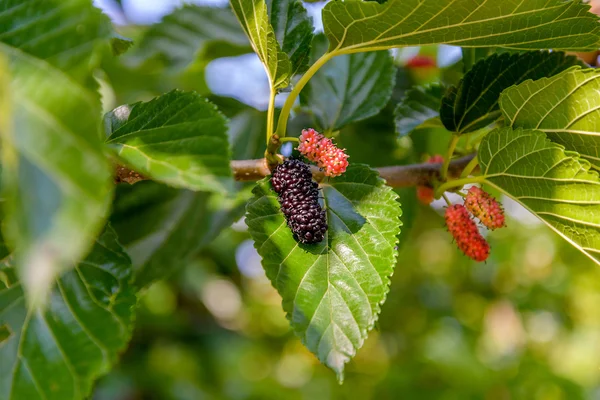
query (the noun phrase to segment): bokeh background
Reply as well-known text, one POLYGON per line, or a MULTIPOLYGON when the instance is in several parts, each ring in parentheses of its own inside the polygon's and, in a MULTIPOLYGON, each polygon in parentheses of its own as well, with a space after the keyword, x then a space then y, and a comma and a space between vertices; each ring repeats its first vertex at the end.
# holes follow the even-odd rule
MULTIPOLYGON (((175 259, 164 269, 173 271, 168 279, 154 284, 142 294, 132 342, 113 371, 99 381, 93 395, 94 400, 299 399, 530 399, 535 400, 600 399, 600 269, 516 204, 504 199, 508 215, 508 227, 487 235, 492 247, 491 259, 482 264, 472 262, 457 251, 443 225, 442 204, 418 205, 413 188, 399 190, 405 215, 398 260, 390 291, 375 330, 349 365, 343 385, 305 349, 290 331, 279 297, 266 278, 242 219, 225 230, 188 264, 175 259)), ((100 74, 105 109, 150 98, 174 88, 195 90, 212 98, 232 120, 232 130, 246 151, 251 148, 255 134, 262 143, 268 84, 261 65, 245 46, 223 43, 207 47, 201 38, 191 37, 187 46, 176 47, 159 41, 144 47, 150 27, 184 2, 162 0, 96 0, 96 4, 109 14, 122 34, 142 45, 116 60, 106 61, 100 74), (189 50, 198 43, 205 47, 199 54, 189 50)), ((409 86, 437 81, 451 84, 461 78, 460 49, 443 46, 405 49, 393 54, 399 71, 393 98, 380 115, 341 130, 336 140, 347 149, 353 162, 365 162, 374 166, 417 162, 446 148, 448 133, 434 126, 414 132, 411 136, 399 139, 394 130, 393 109, 409 86)), ((325 3, 305 3, 318 31, 321 27, 318 14, 325 3)), ((299 109, 292 123, 297 132, 311 122, 299 109)), ((193 2, 202 6, 227 6, 220 0, 193 2)))

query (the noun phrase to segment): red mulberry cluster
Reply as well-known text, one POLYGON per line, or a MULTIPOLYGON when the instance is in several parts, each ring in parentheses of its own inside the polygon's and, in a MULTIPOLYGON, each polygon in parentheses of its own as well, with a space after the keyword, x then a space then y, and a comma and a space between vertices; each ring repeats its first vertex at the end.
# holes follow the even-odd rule
POLYGON ((460 250, 466 255, 472 259, 481 262, 487 259, 490 251, 490 247, 485 238, 479 232, 475 223, 471 218, 465 206, 461 205, 452 205, 447 208, 445 214, 446 225, 454 238, 460 250))
POLYGON ((504 211, 498 201, 491 195, 480 188, 473 186, 468 191, 464 203, 469 212, 481 221, 488 229, 493 230, 505 226, 505 220, 504 211))
POLYGON ((328 227, 326 221, 325 211, 321 207, 318 201, 319 194, 317 182, 313 180, 309 166, 298 159, 290 159, 279 165, 272 171, 271 182, 273 190, 279 195, 278 199, 283 213, 295 239, 306 244, 318 243, 323 240, 328 227))
MULTIPOLYGON (((434 200, 434 189, 430 186, 421 185, 417 187, 417 197, 419 201, 423 204, 428 205, 434 200)), ((444 159, 441 155, 435 155, 430 157, 427 163, 443 163, 444 159)))
POLYGON ((343 174, 346 170, 348 164, 347 160, 348 156, 343 149, 339 149, 332 141, 311 128, 303 130, 299 138, 299 143, 298 150, 309 160, 316 163, 318 167, 323 169, 326 176, 334 177, 343 174))

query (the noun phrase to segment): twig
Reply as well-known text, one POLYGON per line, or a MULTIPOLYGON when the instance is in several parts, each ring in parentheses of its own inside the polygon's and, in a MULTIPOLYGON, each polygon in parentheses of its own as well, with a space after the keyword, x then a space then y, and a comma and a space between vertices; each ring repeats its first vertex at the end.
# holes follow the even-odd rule
MULTIPOLYGON (((401 166, 391 166, 376 168, 382 178, 386 180, 388 185, 394 187, 409 187, 431 183, 435 179, 439 179, 440 171, 442 164, 421 163, 401 166)), ((270 174, 266 159, 239 160, 231 161, 231 166, 235 180, 240 181, 256 181, 270 174)), ((132 184, 145 179, 142 175, 123 166, 117 166, 115 182, 119 183, 124 182, 132 184)), ((475 154, 471 154, 454 160, 449 164, 448 172, 448 176, 452 178, 458 178, 463 170, 469 163, 474 158, 475 154)), ((313 165, 312 170, 314 178, 320 182, 324 177, 323 172, 313 165)))

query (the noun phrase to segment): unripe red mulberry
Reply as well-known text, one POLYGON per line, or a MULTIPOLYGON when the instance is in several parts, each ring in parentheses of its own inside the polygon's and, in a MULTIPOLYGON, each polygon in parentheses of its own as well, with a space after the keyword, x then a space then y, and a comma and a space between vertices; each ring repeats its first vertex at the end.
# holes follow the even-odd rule
POLYGON ((459 249, 467 256, 476 261, 485 261, 489 255, 490 247, 485 238, 479 232, 475 223, 470 217, 469 213, 463 205, 452 205, 447 208, 445 214, 445 218, 448 229, 454 238, 459 249))
POLYGON ((344 173, 348 165, 348 156, 343 149, 339 149, 330 139, 326 138, 315 130, 311 128, 303 130, 299 138, 299 143, 298 150, 308 159, 313 162, 317 163, 318 167, 323 169, 325 175, 333 177, 338 176, 344 173))
POLYGON ((505 226, 505 220, 504 211, 498 201, 491 195, 480 188, 473 186, 468 191, 464 203, 467 209, 489 229, 492 230, 505 226))

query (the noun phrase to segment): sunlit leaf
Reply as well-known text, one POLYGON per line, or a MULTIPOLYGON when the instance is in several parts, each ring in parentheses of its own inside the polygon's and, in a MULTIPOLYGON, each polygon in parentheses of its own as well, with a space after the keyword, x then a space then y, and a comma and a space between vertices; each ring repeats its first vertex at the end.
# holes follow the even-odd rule
POLYGON ((149 102, 120 106, 105 117, 105 128, 109 136, 106 142, 115 148, 120 158, 134 169, 146 176, 174 187, 208 191, 225 192, 232 183, 230 164, 230 151, 226 134, 227 128, 226 120, 213 104, 193 92, 172 91, 149 102))
POLYGON ((528 81, 507 90, 502 94, 500 102, 506 125, 530 129, 538 129, 545 132, 550 139, 565 146, 567 149, 577 151, 583 157, 587 159, 596 167, 600 167, 600 98, 597 94, 600 90, 600 71, 593 69, 582 69, 575 67, 556 76, 536 81, 528 81))
POLYGON ((318 244, 308 245, 298 243, 287 226, 275 193, 271 190, 268 178, 259 182, 254 190, 254 196, 248 204, 246 220, 268 277, 283 299, 283 305, 293 329, 310 351, 337 373, 339 380, 343 379, 344 366, 362 345, 377 318, 388 291, 389 279, 395 265, 397 236, 400 232, 400 207, 395 193, 379 178, 377 173, 365 166, 356 165, 348 168, 345 174, 322 185, 323 204, 327 212, 328 231, 324 240, 318 244))
POLYGON ((281 89, 288 86, 292 71, 292 67, 288 55, 282 51, 275 35, 273 28, 270 23, 265 0, 229 0, 232 8, 249 39, 255 52, 263 64, 267 73, 270 82, 273 89, 281 89))
POLYGON ((133 313, 137 297, 131 285, 131 262, 118 243, 113 230, 108 228, 95 243, 91 253, 72 270, 59 277, 51 293, 46 310, 28 309, 22 286, 9 262, 0 266, 0 275, 5 276, 0 281, 0 325, 7 334, 0 342, 0 399, 20 399, 73 400, 87 398, 91 390, 94 379, 108 372, 112 367, 131 336, 133 313))
POLYGON ((566 240, 600 265, 600 180, 596 171, 590 171, 590 163, 579 158, 578 154, 565 150, 561 145, 551 142, 542 131, 503 128, 495 130, 484 137, 479 150, 479 158, 482 176, 487 183, 495 187, 521 204, 537 216, 566 240))
POLYGON ((452 87, 443 98, 440 113, 442 121, 448 130, 460 133, 468 133, 487 126, 500 118, 502 114, 498 102, 501 92, 509 87, 531 79, 535 80, 555 75, 573 66, 583 64, 574 56, 568 56, 560 52, 530 52, 521 54, 514 54, 506 53, 493 55, 479 62, 470 70, 456 87, 452 87))
POLYGON ((103 152, 100 129, 100 102, 92 72, 93 62, 100 52, 108 49, 110 31, 107 19, 87 1, 81 0, 61 1, 0 1, 0 85, 3 182, 5 220, 4 233, 10 245, 18 248, 16 266, 31 300, 43 301, 55 275, 86 254, 104 223, 112 195, 112 168, 103 152))
POLYGON ((323 21, 325 32, 330 42, 330 52, 337 54, 387 49, 395 47, 435 44, 448 44, 465 47, 503 47, 522 50, 547 49, 584 50, 594 50, 599 47, 600 26, 596 15, 587 12, 590 8, 579 1, 547 0, 401 0, 390 0, 383 3, 348 0, 329 2, 323 11, 323 21))

